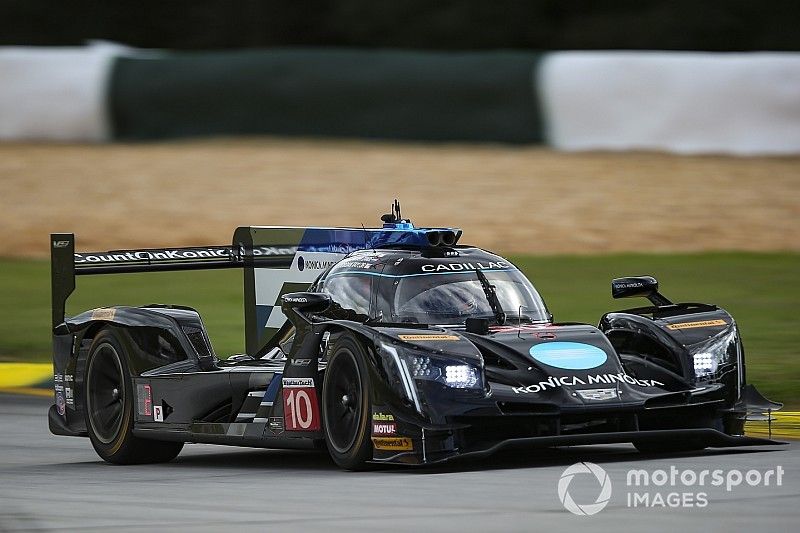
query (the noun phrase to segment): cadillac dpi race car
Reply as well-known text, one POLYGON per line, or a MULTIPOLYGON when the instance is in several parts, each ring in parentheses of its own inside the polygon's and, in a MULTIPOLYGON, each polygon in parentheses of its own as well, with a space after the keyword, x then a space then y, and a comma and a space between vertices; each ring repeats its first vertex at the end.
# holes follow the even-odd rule
POLYGON ((653 305, 605 314, 597 326, 555 322, 535 287, 509 260, 481 249, 457 244, 462 231, 450 228, 415 228, 394 205, 381 228, 239 227, 230 246, 75 253, 73 234, 52 234, 53 343, 55 403, 49 410, 49 428, 57 435, 87 436, 103 460, 120 464, 168 461, 176 457, 186 442, 273 448, 326 448, 335 462, 345 469, 361 469, 372 463, 431 464, 459 457, 485 456, 503 448, 630 442, 643 451, 697 450, 701 448, 774 444, 778 442, 744 436, 744 419, 780 408, 745 382, 744 350, 732 315, 712 304, 672 303, 659 293, 653 277, 618 278, 612 282, 613 297, 647 297, 653 305), (238 267, 243 270, 246 353, 218 360, 197 310, 177 305, 116 306, 94 309, 66 319, 64 306, 78 275, 238 267))

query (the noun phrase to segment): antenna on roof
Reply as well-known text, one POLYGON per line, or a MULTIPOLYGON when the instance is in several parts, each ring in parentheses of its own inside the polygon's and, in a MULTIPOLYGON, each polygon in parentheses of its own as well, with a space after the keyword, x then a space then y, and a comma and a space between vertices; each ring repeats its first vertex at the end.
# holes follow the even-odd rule
POLYGON ((383 228, 410 230, 415 228, 414 227, 410 220, 402 218, 401 211, 401 207, 399 201, 395 199, 391 207, 391 213, 388 213, 381 216, 381 221, 384 223, 383 228))

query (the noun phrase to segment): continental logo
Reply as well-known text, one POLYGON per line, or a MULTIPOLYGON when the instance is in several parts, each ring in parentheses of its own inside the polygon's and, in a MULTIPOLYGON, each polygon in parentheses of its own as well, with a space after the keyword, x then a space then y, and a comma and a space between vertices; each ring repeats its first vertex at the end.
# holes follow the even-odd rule
POLYGON ((711 320, 690 322, 671 324, 666 327, 671 330, 676 330, 696 328, 715 327, 726 326, 728 323, 720 319, 711 320))
POLYGON ((391 451, 413 451, 412 439, 405 437, 372 437, 372 442, 375 449, 391 451))
POLYGON ((455 335, 441 334, 402 334, 397 336, 399 339, 405 341, 455 341, 459 340, 459 337, 455 335))
POLYGON ((116 309, 112 308, 103 308, 99 309, 92 310, 92 317, 91 315, 92 320, 114 320, 115 316, 116 309))

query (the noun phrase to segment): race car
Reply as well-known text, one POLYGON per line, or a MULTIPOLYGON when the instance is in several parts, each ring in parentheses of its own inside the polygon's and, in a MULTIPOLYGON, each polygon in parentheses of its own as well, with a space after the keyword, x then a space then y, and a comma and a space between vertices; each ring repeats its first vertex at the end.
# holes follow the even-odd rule
POLYGON ((782 405, 765 399, 745 379, 744 349, 733 316, 712 304, 673 303, 658 292, 658 282, 650 275, 612 280, 613 297, 647 297, 653 305, 604 314, 597 326, 555 321, 536 288, 511 261, 482 249, 457 243, 462 233, 458 228, 418 228, 402 216, 396 201, 380 228, 239 227, 230 246, 75 253, 74 234, 52 234, 53 343, 55 404, 49 408, 49 427, 54 434, 88 437, 100 458, 120 465, 174 460, 186 442, 272 448, 325 448, 337 465, 354 471, 384 463, 426 465, 460 458, 485 456, 507 447, 529 448, 598 443, 629 443, 646 452, 697 450, 716 447, 780 444, 774 440, 743 435, 747 416, 768 416, 782 405), (237 267, 243 271, 246 352, 220 360, 216 355, 198 311, 178 305, 108 306, 65 318, 65 305, 79 275, 237 267))

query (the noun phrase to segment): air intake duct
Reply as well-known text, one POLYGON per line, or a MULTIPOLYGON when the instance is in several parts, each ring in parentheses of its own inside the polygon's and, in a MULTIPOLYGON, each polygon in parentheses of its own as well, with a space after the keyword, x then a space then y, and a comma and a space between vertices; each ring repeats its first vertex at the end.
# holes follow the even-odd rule
POLYGON ((455 231, 449 230, 433 230, 426 233, 430 246, 445 246, 447 247, 455 245, 459 236, 455 231))

